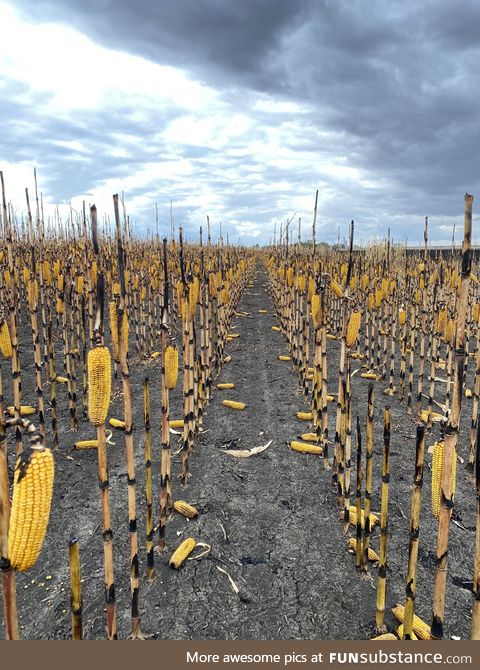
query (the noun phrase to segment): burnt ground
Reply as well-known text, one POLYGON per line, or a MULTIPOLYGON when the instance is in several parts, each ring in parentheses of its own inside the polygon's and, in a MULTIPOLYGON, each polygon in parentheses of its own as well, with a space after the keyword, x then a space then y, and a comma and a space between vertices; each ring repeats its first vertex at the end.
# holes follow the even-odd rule
MULTIPOLYGON (((168 552, 156 558, 156 580, 150 584, 146 581, 142 379, 149 375, 152 388, 152 457, 154 473, 155 524, 158 518, 160 390, 160 363, 131 363, 133 389, 141 582, 140 599, 143 631, 162 639, 363 639, 371 637, 375 610, 376 567, 370 567, 370 579, 362 579, 356 572, 338 516, 336 492, 320 457, 292 452, 286 444, 309 427, 295 418, 295 411, 307 409, 289 362, 280 362, 277 355, 288 352, 281 334, 270 329, 277 322, 266 289, 266 275, 260 268, 253 288, 247 289, 239 307, 250 315, 236 319, 231 329, 241 336, 226 346, 233 362, 224 366, 218 381, 236 383, 234 391, 214 391, 191 462, 192 477, 184 488, 179 484, 180 454, 173 457, 174 497, 196 504, 200 516, 192 522, 174 513, 167 527, 168 552), (191 536, 212 546, 210 556, 186 563, 178 572, 168 568, 168 557, 182 539, 191 536), (222 447, 252 448, 273 440, 268 450, 249 458, 236 459, 222 453, 222 447), (227 409, 220 404, 225 397, 248 403, 244 412, 227 409), (235 594, 226 575, 216 568, 226 570, 240 590, 235 594), (268 309, 268 314, 257 314, 259 308, 268 309)), ((73 441, 95 437, 89 422, 81 420, 77 434, 68 432, 66 390, 60 390, 60 448, 55 452, 56 474, 52 513, 46 540, 37 564, 27 573, 17 575, 17 592, 22 638, 70 638, 68 542, 71 535, 79 536, 82 566, 85 638, 105 638, 102 534, 96 452, 73 451, 73 441)), ((406 414, 406 405, 383 395, 384 381, 376 383, 373 511, 380 511, 380 483, 384 404, 388 401, 392 414, 391 468, 387 590, 387 608, 404 599, 410 505, 415 455, 415 421, 406 414)), ((475 524, 475 494, 462 465, 458 464, 455 521, 451 526, 445 636, 469 637, 475 524)), ((130 632, 129 559, 126 469, 122 433, 115 432, 109 456, 118 628, 119 637, 126 638, 130 632)), ((416 613, 430 622, 437 525, 430 512, 430 455, 426 455, 418 572, 416 613)), ((360 415, 364 436, 368 380, 353 376, 353 417, 360 415)), ((467 458, 470 400, 465 400, 459 450, 461 457, 467 458)), ((23 365, 24 403, 34 402, 33 365, 23 365)), ((336 391, 337 342, 329 342, 330 367, 329 390, 336 391)), ((182 416, 179 392, 173 393, 171 419, 182 416)), ((109 416, 121 417, 122 398, 117 393, 109 416)), ((330 404, 330 435, 334 435, 335 407, 330 404)), ((427 438, 427 447, 439 437, 438 427, 427 438)), ((396 625, 388 610, 385 618, 390 630, 396 625)), ((26 358, 30 343, 25 338, 21 359, 26 358)), ((378 551, 379 531, 375 530, 372 545, 378 551)), ((172 452, 178 451, 177 436, 172 435, 172 452)), ((352 467, 352 492, 356 476, 352 467)), ((4 382, 7 401, 9 383, 4 382)), ((8 366, 2 364, 5 380, 8 366)), ((353 436, 352 453, 357 446, 353 436)))

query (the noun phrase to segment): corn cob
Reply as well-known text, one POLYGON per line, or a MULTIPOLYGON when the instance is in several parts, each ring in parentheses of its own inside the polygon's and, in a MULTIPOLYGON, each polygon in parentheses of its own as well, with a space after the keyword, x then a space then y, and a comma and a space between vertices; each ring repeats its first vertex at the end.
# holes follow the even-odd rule
POLYGON ((119 430, 125 430, 125 421, 116 419, 114 418, 110 418, 109 421, 109 425, 119 430))
POLYGON ((241 336, 237 333, 229 333, 227 336, 227 337, 232 339, 232 340, 240 337, 241 336))
POLYGON ((107 417, 110 402, 111 388, 111 360, 109 348, 100 345, 95 347, 88 352, 87 364, 88 380, 88 412, 89 420, 96 426, 102 425, 105 421, 107 417))
MULTIPOLYGON (((414 615, 413 620, 413 630, 420 640, 427 640, 431 639, 431 630, 429 626, 416 615, 414 615)), ((395 617, 399 622, 403 624, 404 622, 405 609, 403 605, 397 604, 392 608, 392 612, 395 617)))
POLYGON ((360 377, 365 379, 376 380, 378 379, 377 374, 373 373, 361 373, 360 377))
MULTIPOLYGON (((29 416, 35 414, 37 411, 36 407, 30 406, 20 406, 20 416, 29 416)), ((13 417, 14 415, 15 417, 15 410, 14 406, 8 406, 6 410, 8 415, 13 417)))
POLYGON ((257 312, 259 314, 267 314, 268 312, 268 310, 262 309, 258 309, 257 312))
MULTIPOLYGON (((356 506, 349 506, 349 521, 352 526, 356 525, 356 506)), ((379 521, 379 517, 374 514, 370 512, 370 528, 373 528, 379 521)), ((361 513, 361 527, 364 528, 365 518, 364 511, 362 508, 361 513)))
POLYGON ((231 355, 227 355, 224 359, 223 362, 227 364, 230 362, 231 362, 232 358, 231 355))
POLYGON ((323 455, 323 447, 318 445, 314 445, 309 443, 305 443, 297 441, 292 441, 288 444, 293 451, 304 453, 316 455, 323 455))
POLYGON ((329 287, 338 298, 343 298, 344 294, 343 288, 332 278, 331 278, 329 283, 329 287))
POLYGON ((178 351, 177 347, 173 345, 170 345, 165 348, 165 384, 167 389, 174 389, 176 385, 178 377, 178 351))
POLYGON ((173 554, 170 559, 169 563, 170 567, 178 569, 184 563, 187 558, 192 552, 196 545, 195 539, 191 538, 187 538, 182 542, 173 554))
POLYGON ((406 321, 406 313, 405 309, 401 308, 399 310, 399 323, 401 326, 405 325, 406 321))
MULTIPOLYGON (((431 417, 432 422, 441 422, 445 417, 441 414, 436 412, 432 412, 431 417)), ((428 414, 429 414, 428 410, 422 410, 421 413, 421 420, 424 424, 428 422, 428 414)))
MULTIPOLYGON (((404 637, 404 628, 403 624, 400 624, 397 629, 397 634, 400 640, 401 638, 401 641, 404 637)), ((411 636, 411 640, 418 640, 418 638, 414 632, 412 630, 411 636)))
POLYGON ((192 519, 198 517, 198 512, 195 507, 194 507, 182 500, 178 500, 174 502, 174 510, 180 513, 186 517, 192 519))
POLYGON ((161 353, 160 351, 156 351, 151 354, 151 358, 155 360, 157 358, 161 355, 161 353))
POLYGON ((234 383, 219 383, 218 382, 217 387, 220 390, 224 390, 236 388, 234 383))
POLYGON ((296 414, 296 418, 302 421, 308 421, 312 420, 312 413, 310 412, 297 412, 296 414))
POLYGON ((373 640, 378 640, 382 641, 389 640, 394 640, 396 641, 398 639, 394 634, 390 633, 386 633, 384 634, 383 634, 373 638, 370 639, 373 640))
POLYGON ((223 399, 222 404, 226 407, 237 410, 244 410, 246 406, 246 404, 241 402, 238 402, 230 400, 224 400, 223 399))
POLYGON ((468 398, 466 399, 472 398, 472 393, 471 389, 468 389, 468 387, 465 391, 465 398, 468 398))
POLYGON ((19 571, 25 571, 34 565, 41 550, 48 524, 50 512, 54 475, 54 464, 52 452, 47 448, 40 448, 28 449, 21 453, 17 460, 14 478, 13 498, 8 537, 8 548, 10 561, 13 568, 19 571))
POLYGON ((177 428, 183 428, 184 424, 184 420, 182 419, 178 419, 174 420, 170 420, 169 423, 170 428, 176 429, 177 428))
POLYGON ((2 321, 0 329, 0 348, 2 355, 6 358, 12 358, 12 344, 9 330, 8 325, 6 321, 2 321))
POLYGON ((309 442, 319 442, 320 438, 315 434, 317 433, 305 433, 301 435, 301 439, 304 441, 309 442))
POLYGON ((87 449, 98 448, 98 441, 97 439, 93 439, 91 440, 87 440, 79 441, 74 444, 74 449, 77 450, 87 449))
POLYGON ((286 355, 279 355, 278 358, 278 360, 283 361, 290 361, 291 359, 291 357, 286 355))
POLYGON ((57 376, 55 379, 56 382, 66 384, 68 383, 68 378, 63 376, 57 376))
POLYGON ((337 339, 336 336, 330 333, 329 332, 326 336, 327 339, 330 340, 335 340, 337 339))
POLYGON ((348 324, 346 338, 346 345, 349 349, 354 346, 357 340, 360 328, 361 322, 361 311, 355 311, 351 313, 348 324))
MULTIPOLYGON (((432 514, 437 519, 439 519, 441 499, 441 485, 443 461, 444 441, 437 441, 434 445, 432 463, 432 514)), ((452 466, 452 498, 455 492, 456 476, 456 458, 453 459, 452 466)))
MULTIPOLYGON (((380 558, 378 554, 370 547, 368 547, 368 560, 372 562, 376 562, 380 560, 380 558)), ((350 551, 355 552, 356 550, 357 543, 357 539, 353 537, 350 537, 348 541, 350 551)))

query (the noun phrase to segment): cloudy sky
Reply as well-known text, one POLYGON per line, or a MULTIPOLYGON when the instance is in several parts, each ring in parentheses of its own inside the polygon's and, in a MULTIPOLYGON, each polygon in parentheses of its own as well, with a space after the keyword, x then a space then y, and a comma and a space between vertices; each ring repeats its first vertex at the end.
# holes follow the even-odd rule
MULTIPOLYGON (((101 213, 112 216, 112 193, 124 192, 129 215, 139 231, 155 230, 155 206, 157 202, 161 231, 168 232, 171 201, 176 225, 183 225, 191 238, 210 215, 214 235, 221 221, 232 242, 268 243, 274 228, 293 216, 302 218, 302 237, 310 237, 315 191, 319 191, 317 235, 328 242, 346 234, 349 219, 355 218, 357 241, 384 236, 389 226, 395 239, 418 243, 422 237, 424 216, 429 215, 431 240, 450 242, 453 222, 461 229, 464 192, 480 196, 480 1, 471 0, 231 0, 0 0, 0 168, 4 173, 8 194, 20 218, 24 209, 24 187, 32 188, 35 166, 48 213, 54 205, 96 203, 101 213)), ((474 238, 480 239, 480 217, 474 218, 474 238)))

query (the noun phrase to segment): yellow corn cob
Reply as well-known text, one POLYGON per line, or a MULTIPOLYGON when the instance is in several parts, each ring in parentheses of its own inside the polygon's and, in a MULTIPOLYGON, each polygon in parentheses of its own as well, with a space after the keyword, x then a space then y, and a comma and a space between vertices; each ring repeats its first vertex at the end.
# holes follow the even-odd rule
POLYGON ((184 424, 184 420, 182 419, 178 419, 174 420, 170 420, 169 422, 169 426, 174 429, 178 428, 182 428, 184 424))
POLYGON ((367 274, 363 274, 361 278, 361 281, 360 286, 362 291, 365 291, 369 284, 369 277, 367 274))
MULTIPOLYGON (((402 640, 404 635, 404 628, 403 624, 400 624, 397 629, 397 634, 400 640, 402 640)), ((411 639, 414 640, 418 640, 418 638, 412 630, 411 639)))
POLYGON ((192 552, 196 545, 195 539, 191 538, 187 538, 182 542, 173 554, 170 559, 169 563, 170 567, 178 569, 184 563, 187 558, 192 552))
POLYGON ((356 289, 358 284, 358 280, 357 276, 352 276, 350 280, 350 284, 349 285, 352 290, 354 290, 356 289))
POLYGON ((43 271, 43 275, 46 285, 49 286, 51 282, 51 276, 50 265, 48 261, 44 259, 42 266, 43 271))
POLYGON ((311 305, 312 317, 313 323, 315 328, 320 328, 322 321, 322 316, 320 295, 315 294, 312 296, 311 305))
POLYGON ((2 354, 5 358, 11 358, 13 354, 10 333, 7 322, 3 321, 0 328, 0 347, 2 354))
POLYGON ((53 268, 53 273, 54 277, 58 279, 60 275, 60 259, 59 261, 58 259, 54 261, 53 268))
POLYGON ((470 277, 471 281, 476 284, 478 284, 478 277, 472 272, 471 271, 470 277))
MULTIPOLYGON (((441 414, 436 412, 432 412, 432 414, 431 418, 432 422, 440 422, 444 419, 444 415, 441 414)), ((421 420, 423 423, 427 423, 428 419, 428 410, 422 410, 421 413, 421 420)))
POLYGON ((221 390, 231 389, 235 388, 235 384, 233 383, 218 383, 217 386, 218 389, 221 390))
POLYGON ((302 274, 298 276, 297 281, 297 287, 300 292, 304 293, 306 288, 306 280, 305 276, 302 274))
POLYGON ((465 391, 465 398, 468 398, 466 399, 472 398, 472 393, 471 389, 468 389, 468 387, 465 391))
POLYGON ((118 296, 120 293, 120 286, 119 282, 114 282, 112 288, 112 293, 114 296, 118 296))
POLYGON ((93 439, 91 440, 87 440, 79 441, 74 444, 74 448, 77 450, 96 448, 98 448, 98 441, 97 439, 93 439))
POLYGON ((156 351, 151 354, 151 358, 154 359, 158 358, 161 354, 161 352, 160 351, 156 351))
POLYGON ((343 288, 332 278, 331 278, 329 283, 329 287, 338 298, 343 298, 344 294, 343 288))
POLYGON ((272 331, 276 332, 280 332, 281 330, 282 329, 278 326, 274 325, 273 327, 272 325, 272 331))
POLYGON ((314 445, 309 443, 305 443, 297 441, 291 441, 289 445, 292 450, 298 452, 316 455, 320 455, 323 454, 323 447, 318 445, 314 445))
POLYGON ((118 333, 117 310, 116 302, 112 300, 109 304, 109 320, 111 336, 112 340, 113 352, 113 357, 116 362, 119 362, 120 358, 119 349, 118 333))
POLYGON ((177 383, 178 375, 178 348, 174 345, 168 345, 165 350, 165 384, 167 389, 174 389, 177 383))
POLYGON ((301 435, 301 439, 304 441, 309 442, 319 442, 320 440, 315 433, 305 433, 301 435))
MULTIPOLYGON (((27 416, 35 414, 37 411, 36 407, 30 406, 20 406, 20 416, 27 416)), ((15 414, 15 408, 12 406, 8 406, 6 411, 9 416, 14 416, 15 414)))
POLYGON ((186 517, 191 519, 198 517, 198 512, 195 507, 194 507, 182 500, 178 500, 174 502, 174 510, 180 513, 186 517))
POLYGON ((480 305, 479 303, 475 303, 473 307, 473 319, 475 323, 478 323, 480 316, 480 305))
POLYGON ((444 339, 447 344, 453 345, 455 337, 455 331, 456 327, 454 319, 447 318, 446 321, 444 331, 444 339))
POLYGON ((239 338, 241 336, 237 333, 229 333, 227 336, 228 338, 235 339, 239 338))
POLYGON ((278 360, 283 361, 290 361, 291 359, 291 357, 286 355, 279 355, 278 358, 278 360))
POLYGON ((376 380, 377 380, 377 375, 374 373, 361 373, 360 377, 365 379, 376 380))
POLYGON ((397 638, 394 634, 390 633, 387 633, 383 634, 373 638, 370 639, 373 640, 378 640, 382 641, 389 640, 397 640, 397 638))
POLYGON ((23 277, 25 285, 29 285, 28 284, 30 280, 31 276, 30 270, 26 267, 24 267, 23 270, 23 277))
POLYGON ((307 297, 310 302, 315 292, 315 280, 311 277, 310 277, 308 282, 308 286, 307 297))
POLYGON ((375 297, 373 293, 369 293, 367 301, 367 307, 368 311, 372 311, 375 304, 375 297))
POLYGON ((63 301, 60 297, 58 297, 56 303, 56 310, 59 315, 64 314, 65 310, 65 305, 63 301))
MULTIPOLYGON (((353 506, 349 506, 349 521, 352 526, 355 526, 357 521, 356 516, 356 507, 352 505, 353 506)), ((370 527, 372 528, 379 522, 379 518, 374 514, 370 512, 370 527)), ((364 528, 365 520, 364 510, 362 508, 361 513, 361 527, 364 528)))
POLYGON ((31 448, 21 453, 17 460, 14 479, 13 497, 8 536, 8 547, 9 557, 12 567, 18 571, 25 571, 34 565, 41 550, 48 524, 50 512, 54 475, 54 464, 52 452, 46 448, 31 448))
POLYGON ((77 275, 76 282, 76 291, 79 295, 83 294, 84 290, 84 276, 82 275, 77 275))
POLYGON ((68 378, 63 376, 57 376, 55 379, 56 382, 60 383, 64 383, 64 384, 68 383, 68 378))
POLYGON ((335 340, 337 339, 336 336, 330 333, 327 333, 326 338, 329 340, 335 340))
POLYGON ((102 425, 106 420, 110 403, 111 389, 111 359, 110 352, 106 346, 99 345, 95 347, 88 352, 87 362, 88 382, 88 412, 89 420, 96 426, 102 425))
MULTIPOLYGON (((372 562, 376 562, 380 560, 380 558, 378 554, 370 547, 368 549, 368 560, 372 562)), ((349 550, 351 550, 355 551, 356 549, 357 542, 356 538, 350 537, 348 541, 349 546, 349 550)))
POLYGON ((4 278, 6 287, 10 290, 12 286, 12 281, 10 272, 7 268, 4 272, 4 278))
MULTIPOLYGON (((430 627, 422 620, 416 615, 414 615, 413 620, 413 630, 419 639, 426 640, 431 639, 431 631, 430 627)), ((395 617, 400 623, 404 623, 405 608, 402 604, 397 604, 392 608, 392 612, 395 617)))
POLYGON ((223 399, 222 404, 226 407, 237 410, 244 410, 246 406, 246 404, 241 402, 238 402, 230 400, 224 400, 223 399))
POLYGON ((258 308, 257 313, 262 314, 267 314, 268 312, 268 310, 263 309, 259 309, 258 308))
MULTIPOLYGON (((444 443, 443 441, 437 441, 434 445, 432 463, 432 514, 437 519, 439 519, 441 499, 441 485, 443 461, 444 443)), ((456 482, 456 457, 455 457, 452 464, 452 496, 454 495, 456 482)))
POLYGON ((357 340, 360 328, 361 320, 361 312, 357 310, 351 313, 348 324, 346 336, 346 345, 349 349, 354 346, 357 340))
POLYGON ((405 325, 406 321, 406 311, 402 308, 400 308, 399 313, 399 323, 401 326, 405 325))
POLYGON ((378 288, 375 292, 375 306, 376 308, 380 308, 382 303, 383 297, 383 293, 381 288, 378 288))
POLYGON ((231 355, 228 355, 224 358, 223 362, 227 364, 231 362, 232 358, 231 355))
POLYGON ((312 420, 312 413, 310 412, 297 412, 296 415, 297 419, 304 421, 307 421, 312 420))
POLYGON ((291 267, 290 266, 287 270, 286 276, 287 284, 288 287, 292 287, 293 285, 293 268, 291 267))
POLYGON ((109 425, 116 429, 123 430, 125 429, 125 421, 116 419, 114 418, 110 418, 109 421, 109 425))

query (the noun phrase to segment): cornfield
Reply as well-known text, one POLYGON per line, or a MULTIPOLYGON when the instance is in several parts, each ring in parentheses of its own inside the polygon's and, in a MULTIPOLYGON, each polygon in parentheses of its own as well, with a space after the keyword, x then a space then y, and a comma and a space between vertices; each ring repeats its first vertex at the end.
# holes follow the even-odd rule
POLYGON ((2 174, 2 222, 0 256, 0 548, 5 637, 102 638, 366 638, 395 634, 402 639, 480 638, 480 478, 478 466, 480 373, 478 259, 471 247, 473 196, 466 195, 463 248, 439 251, 429 247, 427 219, 421 252, 383 241, 362 249, 355 247, 352 221, 349 249, 333 248, 315 241, 315 216, 311 246, 294 239, 287 225, 273 245, 255 249, 211 240, 210 223, 188 242, 181 227, 172 237, 136 237, 122 201, 113 196, 112 219, 99 225, 95 205, 47 227, 36 188, 33 209, 26 190, 26 217, 19 222, 9 201, 2 174))

